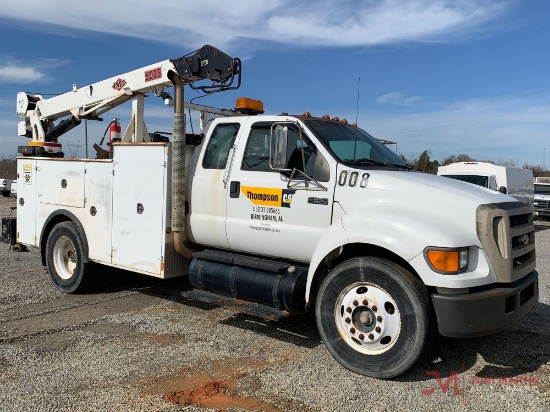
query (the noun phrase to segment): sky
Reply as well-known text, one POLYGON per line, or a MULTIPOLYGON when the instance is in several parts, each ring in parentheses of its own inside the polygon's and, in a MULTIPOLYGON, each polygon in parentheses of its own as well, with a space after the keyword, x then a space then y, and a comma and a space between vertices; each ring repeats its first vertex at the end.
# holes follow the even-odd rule
MULTIPOLYGON (((475 159, 550 167, 550 2, 543 0, 315 0, 238 0, 231 2, 219 0, 165 0, 161 2, 138 0, 96 0, 92 2, 19 0, 1 5, 0 15, 0 157, 17 156, 17 145, 27 145, 27 138, 17 136, 16 93, 22 91, 50 96, 71 91, 73 83, 83 86, 154 63, 180 57, 208 43, 243 61, 242 85, 239 90, 215 94, 195 101, 213 107, 232 108, 237 97, 249 97, 262 100, 267 114, 310 112, 314 116, 330 115, 351 120, 376 137, 397 142, 397 151, 412 160, 428 149, 432 160, 442 160, 451 155, 466 154, 475 159)), ((146 98, 145 119, 149 131, 171 131, 172 110, 146 98)), ((109 121, 120 116, 124 131, 131 108, 128 103, 104 115, 104 122, 88 122, 88 146, 100 141, 109 121)), ((84 129, 82 125, 60 138, 66 152, 84 156, 84 129)), ((186 101, 198 95, 195 91, 185 88, 186 101)))

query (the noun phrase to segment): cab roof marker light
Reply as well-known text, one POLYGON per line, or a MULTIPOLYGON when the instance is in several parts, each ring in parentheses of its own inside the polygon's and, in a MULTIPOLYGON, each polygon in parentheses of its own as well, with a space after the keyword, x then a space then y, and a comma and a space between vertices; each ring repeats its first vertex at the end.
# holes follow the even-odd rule
POLYGON ((263 103, 262 101, 244 97, 239 97, 241 98, 237 98, 235 108, 238 111, 245 114, 251 114, 251 115, 264 113, 263 103))

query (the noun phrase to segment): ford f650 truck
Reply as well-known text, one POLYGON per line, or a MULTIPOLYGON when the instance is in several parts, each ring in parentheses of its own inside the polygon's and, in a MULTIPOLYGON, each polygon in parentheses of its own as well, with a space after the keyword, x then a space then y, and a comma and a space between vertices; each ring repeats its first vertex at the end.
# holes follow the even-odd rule
POLYGON ((184 85, 208 92, 237 88, 240 83, 240 62, 207 45, 200 50, 176 60, 169 60, 127 73, 48 99, 23 93, 18 94, 17 112, 25 118, 18 130, 32 140, 18 159, 17 243, 40 248, 43 263, 56 287, 67 293, 83 292, 94 282, 97 271, 111 266, 162 278, 186 275, 199 294, 245 300, 281 314, 299 314, 314 309, 319 333, 333 358, 352 371, 377 378, 392 378, 407 371, 419 359, 436 331, 446 336, 463 338, 499 332, 511 327, 528 313, 538 302, 538 275, 535 269, 535 240, 531 208, 508 196, 452 180, 414 171, 386 147, 356 125, 335 117, 303 115, 264 115, 261 101, 239 98, 235 110, 220 110, 184 103, 184 85), (64 159, 57 137, 84 119, 96 119, 100 113, 133 98, 133 117, 123 137, 111 139, 112 153, 99 149, 99 159, 64 159), (157 95, 174 104, 174 132, 171 139, 151 139, 144 122, 143 94, 157 95), (186 135, 184 108, 200 109, 205 135, 186 135), (174 85, 174 99, 164 90, 174 85), (215 85, 200 86, 205 78, 215 85))

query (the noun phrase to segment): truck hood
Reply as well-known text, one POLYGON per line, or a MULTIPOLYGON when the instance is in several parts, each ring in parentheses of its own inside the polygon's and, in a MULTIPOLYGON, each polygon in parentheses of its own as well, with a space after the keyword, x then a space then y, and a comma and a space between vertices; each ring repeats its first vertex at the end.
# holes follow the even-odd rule
POLYGON ((482 187, 448 178, 419 172, 397 171, 382 171, 374 170, 369 172, 368 182, 365 188, 337 186, 335 200, 342 208, 345 215, 360 213, 367 219, 384 219, 394 223, 417 228, 419 222, 426 222, 426 230, 453 233, 454 238, 463 244, 478 243, 476 225, 476 211, 479 205, 492 203, 515 202, 514 198, 482 187))

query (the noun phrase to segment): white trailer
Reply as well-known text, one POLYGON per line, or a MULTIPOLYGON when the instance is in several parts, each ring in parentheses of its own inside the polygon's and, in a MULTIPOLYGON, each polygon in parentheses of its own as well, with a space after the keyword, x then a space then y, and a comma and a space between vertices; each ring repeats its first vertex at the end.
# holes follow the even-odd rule
POLYGON ((360 374, 381 378, 395 377, 411 368, 430 344, 434 331, 450 337, 477 336, 506 330, 527 315, 538 301, 538 274, 535 268, 535 240, 531 209, 505 195, 441 177, 415 172, 388 148, 360 128, 336 117, 304 115, 264 115, 262 102, 238 98, 235 112, 200 108, 204 136, 185 134, 183 84, 194 86, 195 80, 230 72, 230 76, 215 80, 223 91, 241 66, 227 56, 219 60, 210 48, 204 48, 195 55, 185 58, 180 69, 171 60, 83 88, 89 91, 76 98, 71 92, 53 98, 49 105, 36 95, 19 99, 18 112, 26 118, 22 129, 33 141, 18 160, 19 187, 17 226, 18 243, 39 248, 52 282, 64 293, 83 292, 92 284, 99 265, 117 267, 162 278, 187 274, 197 297, 237 299, 252 302, 265 313, 285 315, 314 310, 319 331, 330 353, 345 367, 360 374), (95 117, 94 109, 129 93, 135 97, 134 119, 121 141, 112 143, 114 150, 103 159, 66 159, 45 143, 58 144, 56 136, 70 123, 53 124, 50 120, 70 111, 78 123, 79 115, 95 117), (162 97, 166 81, 151 88, 147 81, 156 66, 155 78, 170 79, 174 86, 174 133, 170 141, 151 142, 144 128, 143 90, 162 97), (91 90, 106 99, 88 106, 91 90), (208 111, 221 115, 208 123, 208 111), (183 70, 193 62, 195 70, 183 70), (44 117, 42 106, 52 113, 44 117))
POLYGON ((458 162, 448 165, 439 167, 437 174, 446 177, 462 181, 484 187, 495 191, 499 191, 527 204, 532 207, 534 199, 533 172, 529 169, 525 169, 515 166, 501 166, 486 162, 458 162))

